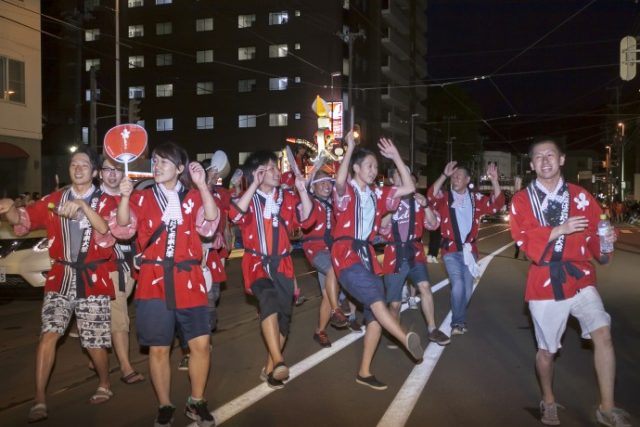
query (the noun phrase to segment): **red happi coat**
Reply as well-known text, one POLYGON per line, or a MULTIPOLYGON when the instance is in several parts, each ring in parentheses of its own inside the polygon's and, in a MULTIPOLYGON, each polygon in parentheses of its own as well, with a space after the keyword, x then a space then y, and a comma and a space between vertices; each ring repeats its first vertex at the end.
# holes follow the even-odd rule
POLYGON ((230 248, 226 248, 226 243, 224 235, 227 224, 231 198, 228 190, 220 186, 216 186, 212 193, 217 206, 218 206, 220 219, 219 224, 213 239, 213 247, 209 248, 206 261, 206 265, 211 272, 213 283, 221 283, 226 281, 227 277, 223 262, 223 259, 228 257, 230 248))
POLYGON ((291 248, 288 231, 306 225, 306 221, 301 222, 298 216, 298 198, 289 191, 276 187, 276 200, 280 192, 283 198, 279 214, 278 227, 272 227, 272 219, 268 220, 263 218, 265 203, 261 197, 254 196, 246 211, 241 211, 233 200, 229 211, 229 218, 234 224, 238 225, 242 234, 242 239, 245 250, 242 261, 242 269, 246 294, 252 294, 251 287, 256 280, 263 278, 270 278, 266 265, 271 261, 277 265, 276 271, 293 280, 294 274, 293 264, 290 255, 291 248), (261 245, 264 241, 267 245, 267 252, 263 253, 261 245), (273 243, 277 235, 277 246, 275 250, 269 242, 273 243))
POLYGON ((331 207, 331 213, 327 216, 327 208, 325 204, 331 205, 331 199, 324 201, 314 196, 314 203, 313 208, 306 223, 307 225, 304 230, 303 247, 304 255, 310 263, 319 252, 330 250, 332 238, 331 233, 335 223, 335 215, 331 207))
MULTIPOLYGON (((550 261, 554 242, 548 242, 553 226, 542 226, 534 214, 528 193, 525 189, 519 191, 513 196, 510 214, 511 235, 514 240, 532 261, 528 271, 525 296, 525 300, 554 300, 554 295, 551 283, 549 265, 539 265, 550 261)), ((562 287, 565 297, 569 298, 575 295, 578 290, 588 286, 596 284, 596 272, 591 260, 600 257, 599 238, 597 234, 597 224, 602 210, 598 203, 587 190, 579 186, 568 183, 568 188, 570 196, 569 217, 576 216, 586 216, 589 222, 588 227, 585 231, 571 234, 566 236, 564 250, 562 256, 562 261, 571 263, 583 272, 584 276, 578 279, 570 274, 565 274, 566 280, 562 287)))
MULTIPOLYGON (((440 224, 440 216, 438 212, 434 212, 436 217, 436 225, 430 227, 426 218, 425 209, 413 197, 410 201, 414 203, 415 215, 413 230, 409 229, 406 244, 411 245, 414 252, 414 257, 413 262, 426 264, 426 260, 422 238, 425 227, 428 230, 436 230, 440 224)), ((399 266, 397 262, 397 253, 401 242, 397 240, 394 231, 394 219, 392 219, 390 224, 380 230, 380 234, 390 243, 385 245, 383 267, 383 274, 391 274, 398 271, 399 266)))
MULTIPOLYGON (((451 211, 449 201, 449 192, 441 189, 437 194, 433 194, 433 186, 427 190, 427 198, 433 209, 440 214, 441 220, 441 226, 442 244, 441 248, 443 257, 448 253, 461 251, 464 249, 458 246, 455 240, 455 235, 452 221, 451 220, 451 211)), ((472 247, 472 252, 477 256, 478 252, 477 248, 476 239, 479 227, 479 223, 482 216, 498 212, 505 205, 505 200, 504 193, 501 192, 498 197, 493 201, 491 197, 475 192, 470 192, 474 200, 474 206, 473 217, 471 229, 466 239, 463 243, 470 243, 472 247)))
POLYGON ((177 309, 206 306, 208 302, 205 282, 200 264, 202 256, 202 247, 200 236, 209 237, 213 236, 219 220, 210 221, 204 220, 204 210, 199 190, 188 190, 180 202, 183 222, 177 226, 174 256, 175 263, 172 278, 166 280, 164 268, 162 264, 152 264, 147 262, 160 262, 166 259, 167 232, 166 225, 155 241, 148 245, 150 239, 162 223, 163 212, 154 195, 154 187, 150 187, 132 196, 129 203, 131 211, 131 222, 129 226, 119 227, 113 214, 109 224, 114 235, 119 238, 129 238, 137 231, 137 242, 139 250, 143 250, 136 292, 136 299, 161 299, 167 301, 167 306, 173 306, 177 309), (166 286, 171 284, 172 279, 175 296, 174 301, 168 301, 166 286))
MULTIPOLYGON (((71 189, 67 188, 50 194, 24 208, 19 209, 21 220, 21 225, 14 226, 15 234, 24 236, 29 230, 38 229, 46 229, 50 244, 49 255, 53 262, 45 283, 45 292, 66 292, 73 276, 73 268, 58 261, 70 262, 77 261, 70 258, 69 225, 70 220, 54 214, 48 206, 51 202, 56 206, 69 199, 71 189)), ((92 229, 87 253, 84 263, 89 268, 79 273, 85 277, 84 292, 86 297, 104 295, 115 297, 114 287, 109 273, 116 270, 115 256, 113 250, 115 239, 109 232, 103 235, 92 229)), ((108 220, 110 214, 116 207, 115 199, 102 192, 95 210, 99 215, 108 220)))
MULTIPOLYGON (((354 241, 357 237, 357 230, 359 218, 357 210, 359 206, 358 196, 352 182, 348 182, 345 186, 345 193, 340 197, 334 188, 334 205, 336 221, 332 234, 334 240, 331 250, 333 267, 338 277, 343 270, 357 263, 363 262, 354 248, 354 241)), ((376 258, 372 242, 380 227, 383 215, 390 211, 396 210, 401 199, 394 197, 397 188, 394 186, 372 187, 376 210, 372 229, 368 238, 368 250, 372 265, 374 274, 381 274, 382 270, 380 265, 376 258)))

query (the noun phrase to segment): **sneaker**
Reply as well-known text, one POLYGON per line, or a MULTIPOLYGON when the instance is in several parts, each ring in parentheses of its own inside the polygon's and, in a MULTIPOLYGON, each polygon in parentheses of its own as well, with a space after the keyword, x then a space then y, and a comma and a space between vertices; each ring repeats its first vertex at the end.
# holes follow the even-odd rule
POLYGON ((409 352, 414 359, 418 361, 422 360, 424 351, 420 343, 420 337, 414 332, 409 332, 406 336, 406 347, 409 352))
POLYGON ((558 417, 557 409, 562 406, 555 403, 548 404, 541 400, 539 407, 540 407, 540 415, 541 415, 540 419, 543 424, 548 425, 559 425, 560 421, 558 417))
POLYGON ((409 297, 408 302, 408 308, 411 309, 418 309, 418 305, 417 298, 415 297, 409 297))
POLYGON ((606 426, 613 427, 630 427, 631 425, 629 420, 630 416, 627 412, 622 409, 614 407, 610 412, 605 412, 598 408, 596 412, 596 418, 599 423, 606 426))
POLYGON ((356 319, 349 321, 349 329, 354 332, 362 332, 362 326, 356 319))
POLYGON ((363 377, 359 375, 357 375, 356 379, 356 383, 367 386, 375 390, 383 390, 387 389, 387 385, 383 383, 378 380, 372 375, 368 377, 363 377))
POLYGON ((267 375, 266 384, 271 388, 275 390, 284 388, 284 382, 281 380, 275 379, 272 374, 268 374, 270 375, 267 375))
POLYGON ((206 400, 194 401, 189 397, 185 409, 185 415, 197 423, 198 427, 211 427, 215 426, 215 420, 208 409, 206 400))
POLYGON ((454 335, 464 335, 467 331, 467 330, 466 326, 462 325, 456 325, 452 327, 451 333, 452 337, 454 335))
POLYGON ((178 370, 183 371, 188 371, 189 367, 189 361, 190 355, 188 354, 182 358, 178 365, 178 370))
POLYGON ((436 262, 434 257, 432 255, 428 255, 427 258, 427 262, 430 263, 434 263, 436 262))
POLYGON ((314 333, 313 338, 321 347, 331 347, 331 342, 326 332, 327 331, 322 330, 321 331, 314 333))
POLYGON ((300 306, 305 303, 307 299, 306 298, 304 295, 300 294, 295 299, 295 306, 300 306))
POLYGON ((335 328, 338 329, 344 328, 348 326, 349 322, 348 318, 339 307, 334 310, 332 310, 330 320, 331 325, 335 328))
POLYGON ((170 427, 173 422, 173 415, 175 411, 175 407, 168 405, 159 407, 157 416, 154 423, 154 427, 170 427))
POLYGON ((428 333, 428 338, 429 340, 438 344, 439 345, 443 346, 448 344, 451 342, 450 337, 449 337, 438 329, 437 328, 428 333))

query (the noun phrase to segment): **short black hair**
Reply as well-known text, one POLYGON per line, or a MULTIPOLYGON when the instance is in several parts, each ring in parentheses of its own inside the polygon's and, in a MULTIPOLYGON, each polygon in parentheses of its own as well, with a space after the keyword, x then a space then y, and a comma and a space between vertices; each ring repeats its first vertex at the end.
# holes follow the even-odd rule
POLYGON ((253 181, 253 173, 258 167, 267 165, 271 161, 277 164, 278 158, 274 152, 265 150, 261 150, 253 153, 248 156, 242 166, 242 170, 249 186, 253 181))
POLYGON ((84 154, 88 156, 93 171, 99 169, 100 165, 99 161, 99 157, 96 151, 87 144, 81 144, 74 153, 73 151, 71 158, 77 154, 84 154))
POLYGON ((362 162, 366 157, 370 155, 376 158, 375 153, 368 149, 361 147, 357 147, 354 151, 351 158, 350 165, 350 171, 353 172, 353 168, 356 164, 360 166, 362 162))
POLYGON ((557 140, 555 138, 547 136, 539 136, 534 139, 529 146, 528 151, 528 157, 531 159, 533 156, 533 152, 535 148, 539 145, 546 143, 550 143, 554 145, 558 150, 561 155, 564 155, 564 152, 557 140))
POLYGON ((189 168, 189 159, 187 151, 182 147, 175 143, 171 142, 165 142, 154 148, 151 155, 152 159, 154 155, 156 155, 172 162, 177 167, 184 166, 183 171, 179 175, 179 179, 185 187, 190 188, 191 186, 191 182, 188 170, 189 168))

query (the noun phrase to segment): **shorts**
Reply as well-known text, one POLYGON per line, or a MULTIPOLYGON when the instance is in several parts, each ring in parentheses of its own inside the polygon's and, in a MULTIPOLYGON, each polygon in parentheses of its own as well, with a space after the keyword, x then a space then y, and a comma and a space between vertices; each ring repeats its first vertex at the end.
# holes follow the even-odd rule
POLYGON ((119 280, 118 271, 110 273, 110 276, 113 282, 116 296, 114 300, 111 300, 111 332, 130 332, 130 321, 128 311, 128 299, 132 292, 136 280, 132 278, 130 274, 125 274, 125 291, 123 292, 119 291, 119 280))
POLYGON ((404 259, 397 273, 388 274, 384 276, 384 282, 386 294, 386 299, 387 303, 402 301, 402 288, 407 278, 416 286, 422 282, 430 282, 427 269, 424 263, 420 262, 416 262, 412 268, 407 260, 404 259))
POLYGON ((290 323, 292 311, 294 288, 294 284, 293 279, 288 278, 280 273, 276 273, 274 278, 262 278, 255 281, 251 286, 251 291, 258 301, 260 320, 261 321, 274 314, 278 316, 279 333, 283 336, 288 336, 290 328, 290 323))
POLYGON ((581 336, 585 339, 590 339, 590 332, 606 326, 610 326, 611 320, 609 315, 605 310, 600 296, 594 285, 580 289, 577 294, 570 298, 562 301, 548 300, 535 300, 529 301, 529 309, 533 320, 538 348, 555 354, 561 347, 561 340, 566 328, 569 315, 576 317, 580 324, 582 332, 581 336))
POLYGON ((332 269, 332 264, 330 252, 328 250, 318 252, 314 257, 311 263, 313 267, 315 267, 318 273, 318 278, 321 290, 325 290, 326 276, 332 269))
POLYGON ((160 299, 137 299, 135 303, 136 307, 136 325, 139 344, 145 346, 170 346, 173 342, 176 332, 181 336, 185 343, 196 337, 210 334, 210 322, 208 309, 207 305, 180 309, 168 309, 164 300, 160 299))
POLYGON ((71 295, 65 295, 55 292, 46 292, 41 313, 42 325, 41 334, 50 332, 62 335, 68 327, 72 314, 75 313, 82 348, 111 348, 111 322, 110 297, 105 295, 93 296, 86 298, 75 298, 75 292, 72 291, 71 295))
POLYGON ((370 305, 379 301, 385 301, 383 280, 378 276, 369 271, 362 263, 357 263, 343 270, 340 274, 339 280, 343 288, 355 299, 363 305, 363 312, 365 324, 375 319, 373 313, 370 308, 370 305))

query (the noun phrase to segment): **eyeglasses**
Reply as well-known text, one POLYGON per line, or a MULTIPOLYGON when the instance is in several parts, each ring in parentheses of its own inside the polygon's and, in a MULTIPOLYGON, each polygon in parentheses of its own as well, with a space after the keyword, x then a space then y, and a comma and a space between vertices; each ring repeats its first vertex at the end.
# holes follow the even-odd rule
POLYGON ((114 168, 104 167, 100 170, 104 173, 121 173, 124 172, 120 169, 114 168))

